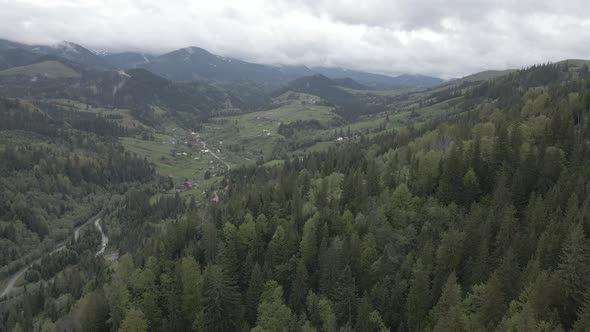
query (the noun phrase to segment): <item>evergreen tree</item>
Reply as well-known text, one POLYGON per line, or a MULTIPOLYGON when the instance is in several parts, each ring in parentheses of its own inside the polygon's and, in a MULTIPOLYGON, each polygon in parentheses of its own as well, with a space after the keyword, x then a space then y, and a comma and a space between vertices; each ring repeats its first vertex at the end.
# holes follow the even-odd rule
POLYGON ((202 299, 202 282, 203 282, 198 263, 191 257, 183 257, 179 263, 178 268, 178 272, 182 287, 182 308, 185 320, 192 323, 198 312, 199 312, 202 299))
POLYGON ((381 183, 380 174, 375 163, 376 162, 370 162, 367 169, 367 190, 369 195, 371 196, 375 196, 379 194, 381 190, 381 183))
POLYGON ((206 270, 203 283, 204 294, 203 295, 203 324, 207 331, 227 331, 236 330, 240 325, 240 295, 236 286, 225 273, 219 265, 211 265, 206 270))
POLYGON ((463 161, 463 150, 460 142, 452 145, 447 157, 442 162, 442 170, 438 190, 438 195, 442 201, 446 203, 455 202, 461 202, 463 193, 463 179, 465 175, 463 161))
POLYGON ((335 305, 335 312, 339 322, 352 324, 352 319, 356 309, 357 300, 355 280, 352 274, 350 267, 346 266, 343 272, 341 273, 335 286, 332 298, 335 305))
POLYGON ((108 317, 108 309, 107 304, 102 294, 96 292, 92 292, 85 298, 86 302, 84 308, 82 312, 82 326, 84 331, 95 332, 106 331, 108 330, 106 324, 108 317))
POLYGON ((464 331, 462 319, 461 304, 462 295, 460 286, 457 284, 456 275, 453 271, 448 277, 443 289, 442 294, 437 303, 433 308, 430 314, 434 326, 433 331, 464 331))
POLYGON ((142 332, 147 331, 147 323, 144 314, 140 310, 131 308, 126 311, 125 317, 118 331, 121 332, 142 332))
POLYGON ((300 259, 298 263, 295 277, 292 284, 291 291, 289 298, 289 306, 293 309, 295 313, 301 313, 305 306, 306 297, 308 292, 307 279, 307 268, 303 261, 300 259))
POLYGON ((418 260, 415 265, 413 273, 413 279, 410 286, 406 302, 406 322, 408 330, 419 331, 425 327, 425 319, 430 308, 431 304, 430 279, 430 275, 428 267, 418 260))
POLYGON ((580 311, 578 320, 575 322, 574 326, 574 330, 577 332, 585 332, 590 330, 590 302, 586 301, 583 305, 580 311))
POLYGON ((580 224, 574 224, 571 228, 566 242, 560 257, 560 261, 558 267, 558 273, 563 284, 563 290, 567 300, 564 304, 563 318, 567 327, 572 325, 576 318, 577 312, 584 301, 584 297, 588 290, 590 274, 590 247, 580 224))
POLYGON ((365 331, 371 331, 373 326, 372 325, 371 316, 372 310, 370 300, 366 292, 363 297, 360 299, 358 307, 355 325, 355 330, 360 332, 365 331))
POLYGON ((502 285, 498 277, 494 274, 485 285, 478 301, 477 314, 478 323, 486 329, 493 329, 502 317, 506 308, 506 297, 502 290, 502 285))
POLYGON ((463 178, 464 197, 463 201, 465 205, 469 205, 473 202, 477 200, 480 193, 480 188, 478 179, 476 174, 474 170, 470 168, 465 174, 463 178))
POLYGON ((258 304, 259 304, 260 298, 264 288, 264 284, 263 275, 260 267, 258 263, 256 263, 253 268, 249 282, 248 287, 245 298, 246 310, 246 318, 250 324, 254 324, 256 320, 258 304))
POLYGON ((306 221, 303 229, 303 233, 300 245, 301 259, 303 261, 307 268, 313 271, 317 269, 318 243, 317 237, 318 231, 318 215, 314 215, 314 216, 306 221))
POLYGON ((282 288, 276 281, 272 280, 266 283, 261 297, 261 301, 258 307, 257 326, 252 330, 258 332, 269 331, 288 331, 292 323, 293 317, 291 311, 283 302, 283 293, 282 288))

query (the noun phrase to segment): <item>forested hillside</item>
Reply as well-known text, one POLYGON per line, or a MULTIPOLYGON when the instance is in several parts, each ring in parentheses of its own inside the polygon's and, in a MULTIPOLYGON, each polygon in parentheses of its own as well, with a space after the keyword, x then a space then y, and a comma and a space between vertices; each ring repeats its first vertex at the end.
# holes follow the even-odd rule
POLYGON ((236 108, 249 109, 257 107, 257 103, 235 97, 221 88, 204 82, 174 83, 143 69, 132 69, 127 72, 79 70, 75 71, 63 62, 50 61, 23 67, 19 67, 0 72, 0 94, 7 97, 36 99, 40 100, 61 98, 75 100, 86 104, 108 108, 123 108, 133 110, 139 119, 154 124, 158 120, 150 110, 150 106, 157 106, 176 116, 192 119, 195 123, 204 121, 212 114, 236 108), (59 65, 48 66, 47 63, 59 65))
MULTIPOLYGON (((586 81, 587 70, 556 65, 543 65, 522 70, 475 87, 457 91, 463 111, 449 117, 433 115, 427 121, 374 134, 351 133, 358 137, 300 157, 287 157, 279 167, 245 167, 229 171, 216 201, 203 205, 174 198, 154 202, 150 197, 156 187, 142 186, 121 197, 118 207, 109 212, 120 220, 119 233, 136 235, 116 237, 122 255, 111 269, 94 268, 101 273, 68 298, 70 305, 55 313, 59 291, 69 292, 60 278, 50 279, 15 300, 12 305, 0 304, 0 330, 32 329, 31 316, 36 327, 96 331, 566 331, 590 330, 590 303, 587 298, 590 282, 590 170, 586 167, 590 160, 590 81, 586 81), (153 223, 162 219, 174 221, 154 230, 153 223)), ((82 175, 76 183, 93 183, 82 175)))
MULTIPOLYGON (((11 99, 0 99, 0 142, 0 244, 3 254, 0 260, 0 273, 4 278, 42 254, 55 249, 55 245, 68 239, 73 228, 81 224, 101 209, 111 194, 121 191, 130 183, 147 181, 153 178, 153 169, 146 161, 123 151, 112 138, 128 131, 114 122, 102 118, 71 119, 67 122, 55 120, 29 103, 11 99)), ((75 259, 64 265, 76 263, 75 259)))
POLYGON ((344 117, 352 120, 364 115, 378 113, 387 110, 387 104, 392 102, 389 97, 368 93, 359 94, 345 89, 368 90, 365 86, 351 79, 330 79, 322 75, 314 75, 312 76, 304 77, 293 81, 286 87, 278 90, 275 94, 279 95, 287 91, 291 91, 310 94, 318 96, 322 98, 324 104, 337 106, 336 113, 344 117))

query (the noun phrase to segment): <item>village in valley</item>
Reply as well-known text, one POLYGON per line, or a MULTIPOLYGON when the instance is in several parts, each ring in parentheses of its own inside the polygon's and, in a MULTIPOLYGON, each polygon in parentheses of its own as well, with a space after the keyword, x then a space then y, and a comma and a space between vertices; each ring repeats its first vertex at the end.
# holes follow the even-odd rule
MULTIPOLYGON (((219 178, 228 172, 231 167, 220 157, 223 141, 218 141, 218 146, 210 148, 200 134, 194 131, 187 131, 184 133, 174 137, 168 142, 162 140, 162 144, 172 144, 171 153, 175 159, 185 159, 193 161, 195 165, 195 173, 193 177, 185 177, 182 179, 175 179, 175 187, 170 192, 177 193, 201 189, 203 195, 207 195, 207 190, 210 189, 205 186, 207 180, 219 178), (202 172, 203 161, 207 168, 202 172)), ((184 130, 175 127, 172 131, 177 133, 184 130)), ((216 201, 220 200, 216 194, 211 200, 216 201)))
MULTIPOLYGON (((268 109, 250 113, 222 115, 209 119, 198 128, 183 128, 181 124, 171 119, 165 120, 161 127, 155 131, 150 139, 131 138, 127 137, 121 138, 121 142, 131 151, 145 157, 155 165, 158 174, 170 178, 173 184, 172 188, 161 194, 178 194, 187 199, 192 196, 203 200, 218 201, 223 192, 229 189, 223 181, 224 177, 233 166, 263 166, 271 167, 280 164, 286 149, 292 149, 291 142, 306 142, 290 152, 295 154, 324 149, 333 144, 342 144, 355 139, 349 126, 343 126, 341 118, 333 112, 333 107, 318 105, 316 96, 290 92, 275 98, 273 106, 268 109), (320 127, 307 130, 299 130, 295 137, 281 131, 282 126, 287 127, 304 122, 316 121, 320 127)), ((371 119, 369 125, 376 121, 371 119)))

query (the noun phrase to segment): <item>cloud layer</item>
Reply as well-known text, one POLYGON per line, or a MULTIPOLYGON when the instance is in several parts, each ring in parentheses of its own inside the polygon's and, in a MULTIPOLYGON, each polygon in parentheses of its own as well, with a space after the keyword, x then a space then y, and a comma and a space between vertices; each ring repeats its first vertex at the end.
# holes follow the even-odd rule
POLYGON ((111 51, 134 50, 161 53, 187 46, 199 46, 218 54, 269 64, 294 64, 339 66, 387 74, 413 73, 433 75, 446 78, 462 76, 486 69, 516 68, 532 64, 569 58, 590 58, 590 3, 586 0, 480 0, 251 0, 247 1, 205 0, 0 0, 0 37, 30 43, 52 43, 67 40, 92 48, 111 51))

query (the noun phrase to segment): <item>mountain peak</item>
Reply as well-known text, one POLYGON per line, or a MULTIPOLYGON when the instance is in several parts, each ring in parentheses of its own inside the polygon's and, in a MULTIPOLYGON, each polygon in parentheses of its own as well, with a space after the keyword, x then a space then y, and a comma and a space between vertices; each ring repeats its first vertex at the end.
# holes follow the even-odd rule
POLYGON ((169 52, 159 57, 163 59, 167 59, 170 61, 178 61, 189 62, 202 61, 205 59, 215 59, 216 57, 215 55, 202 48, 194 46, 182 48, 169 52))
POLYGON ((64 40, 56 44, 49 46, 58 50, 62 51, 74 53, 79 53, 80 51, 86 49, 81 46, 75 43, 67 41, 64 40))
POLYGON ((214 56, 213 54, 206 50, 202 48, 194 46, 192 46, 190 47, 182 48, 178 50, 178 51, 183 53, 191 57, 194 55, 199 55, 214 56))

